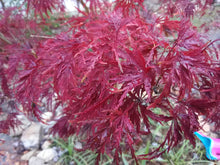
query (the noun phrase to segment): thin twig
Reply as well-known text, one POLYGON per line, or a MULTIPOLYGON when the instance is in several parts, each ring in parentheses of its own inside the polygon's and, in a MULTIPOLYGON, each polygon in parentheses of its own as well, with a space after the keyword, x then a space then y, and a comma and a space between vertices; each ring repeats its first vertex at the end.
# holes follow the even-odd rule
POLYGON ((30 37, 40 38, 53 39, 54 39, 54 37, 46 36, 34 35, 30 35, 30 37))
POLYGON ((0 39, 1 39, 9 44, 12 44, 10 40, 9 40, 4 36, 5 35, 0 32, 0 39))

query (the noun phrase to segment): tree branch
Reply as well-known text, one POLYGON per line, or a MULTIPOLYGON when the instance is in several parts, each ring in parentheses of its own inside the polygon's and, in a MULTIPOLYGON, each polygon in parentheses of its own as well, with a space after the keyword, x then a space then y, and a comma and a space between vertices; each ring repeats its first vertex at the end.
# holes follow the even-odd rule
POLYGON ((3 1, 4 0, 0 0, 0 2, 2 6, 3 10, 5 10, 5 5, 3 1))
POLYGON ((84 8, 87 14, 88 13, 89 15, 89 10, 85 3, 84 4, 83 0, 78 0, 78 3, 79 1, 84 8))

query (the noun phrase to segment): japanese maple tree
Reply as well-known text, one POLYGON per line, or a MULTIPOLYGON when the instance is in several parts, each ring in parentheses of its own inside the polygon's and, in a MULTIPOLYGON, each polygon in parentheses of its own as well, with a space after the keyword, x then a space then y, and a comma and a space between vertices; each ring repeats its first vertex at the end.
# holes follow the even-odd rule
POLYGON ((0 121, 0 131, 4 132, 19 125, 20 121, 16 118, 17 114, 22 112, 30 118, 34 117, 43 122, 41 104, 46 101, 48 110, 54 113, 55 124, 51 130, 52 133, 64 138, 76 134, 85 140, 84 149, 92 149, 98 153, 97 160, 98 165, 101 154, 106 153, 113 156, 115 164, 119 164, 121 154, 125 150, 129 150, 135 160, 142 159, 151 159, 159 156, 174 147, 184 138, 189 140, 195 146, 194 132, 202 128, 198 120, 199 115, 205 116, 206 122, 213 123, 217 132, 220 127, 220 65, 217 46, 204 35, 199 33, 198 27, 193 26, 191 19, 195 12, 204 14, 205 10, 212 4, 212 0, 196 1, 192 2, 188 0, 160 0, 161 6, 157 13, 150 12, 145 5, 144 0, 117 0, 110 3, 104 0, 93 0, 79 1, 84 9, 78 9, 79 15, 71 17, 62 26, 68 27, 63 32, 52 37, 30 37, 34 35, 43 35, 42 27, 45 23, 44 13, 47 15, 54 10, 63 10, 63 0, 24 0, 27 5, 27 13, 30 13, 30 9, 34 9, 35 17, 31 19, 25 15, 22 11, 15 13, 13 8, 7 8, 1 10, 0 23, 0 66, 1 98, 2 102, 7 97, 14 100, 13 107, 5 120, 0 121), (135 146, 140 144, 143 136, 150 135, 152 128, 150 119, 162 124, 169 123, 170 128, 159 148, 146 155, 135 155, 135 146), (56 109, 60 104, 63 108, 62 115, 56 118, 56 109), (155 113, 154 108, 160 108, 163 113, 159 114, 155 113), (53 100, 56 100, 56 105, 52 106, 53 100))

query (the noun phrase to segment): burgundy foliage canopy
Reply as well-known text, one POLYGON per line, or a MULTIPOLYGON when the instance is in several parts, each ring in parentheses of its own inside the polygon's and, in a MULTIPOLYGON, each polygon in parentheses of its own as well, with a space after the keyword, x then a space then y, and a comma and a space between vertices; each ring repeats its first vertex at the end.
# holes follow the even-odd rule
POLYGON ((97 163, 101 154, 106 153, 113 156, 115 163, 119 164, 120 156, 124 150, 130 150, 134 159, 151 159, 174 147, 184 138, 195 144, 194 132, 201 128, 198 119, 199 114, 205 116, 205 121, 214 123, 216 130, 220 129, 220 67, 218 49, 214 45, 214 41, 210 41, 198 32, 197 27, 193 26, 190 18, 194 15, 196 5, 202 12, 212 4, 210 0, 202 1, 198 0, 193 3, 187 0, 178 0, 174 2, 170 0, 163 0, 159 1, 167 8, 160 7, 160 14, 149 14, 144 5, 144 0, 118 0, 111 3, 98 0, 86 0, 91 2, 81 10, 79 8, 79 16, 74 16, 67 20, 67 24, 61 25, 70 28, 56 36, 45 38, 30 36, 43 34, 42 25, 38 20, 37 14, 43 15, 54 9, 63 9, 63 2, 59 0, 25 0, 29 11, 35 8, 36 19, 30 20, 21 12, 14 13, 14 8, 8 8, 0 11, 0 98, 2 103, 7 97, 13 100, 7 116, 5 120, 0 121, 0 131, 5 133, 11 128, 18 126, 20 122, 16 117, 18 113, 25 113, 30 119, 34 117, 43 122, 41 105, 46 102, 47 109, 54 113, 55 124, 51 130, 52 133, 64 138, 74 134, 81 136, 85 141, 84 149, 92 149, 98 152, 97 163), (135 155, 135 146, 141 143, 143 136, 151 135, 151 127, 150 119, 162 124, 168 123, 170 127, 162 143, 159 148, 147 155, 135 155), (62 115, 56 118, 56 109, 59 105, 63 107, 62 115), (159 114, 155 113, 154 108, 160 108, 163 113, 159 114), (57 105, 52 105, 55 99, 57 105), (123 141, 126 145, 122 147, 123 141))

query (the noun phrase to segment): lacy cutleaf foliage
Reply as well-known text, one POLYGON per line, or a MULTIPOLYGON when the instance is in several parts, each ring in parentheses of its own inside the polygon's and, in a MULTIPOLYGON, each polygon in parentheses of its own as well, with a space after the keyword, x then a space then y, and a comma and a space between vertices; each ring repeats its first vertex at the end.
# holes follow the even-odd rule
MULTIPOLYGON (((206 121, 214 123, 217 131, 220 127, 220 71, 218 51, 213 45, 214 41, 210 41, 197 32, 197 28, 193 26, 190 20, 196 5, 201 6, 205 9, 210 1, 203 3, 197 0, 194 4, 187 1, 177 1, 161 0, 162 3, 174 5, 160 11, 164 14, 159 16, 151 15, 148 19, 144 18, 147 12, 144 7, 143 0, 122 0, 116 1, 111 4, 105 1, 91 0, 88 8, 84 5, 84 10, 79 10, 81 16, 75 16, 68 20, 69 30, 49 39, 40 39, 32 38, 27 34, 42 33, 40 26, 34 21, 26 19, 22 14, 15 14, 9 9, 1 12, 0 29, 1 38, 0 51, 1 94, 14 99, 23 107, 21 111, 29 116, 34 116, 43 123, 41 107, 42 101, 46 102, 49 109, 55 114, 59 105, 63 105, 62 116, 56 122, 51 131, 54 134, 58 133, 60 137, 64 138, 74 134, 84 137, 86 143, 83 149, 92 149, 98 152, 97 163, 100 159, 100 154, 106 153, 112 155, 116 164, 119 164, 120 156, 124 150, 129 150, 137 163, 137 158, 146 159, 152 159, 173 148, 184 138, 188 139, 195 146, 195 139, 192 133, 200 128, 198 120, 199 115, 206 115, 206 121), (150 119, 162 124, 167 123, 171 126, 162 144, 154 151, 146 155, 135 156, 135 146, 141 143, 141 138, 151 133, 150 119), (160 108, 163 113, 159 114, 153 112, 154 108, 160 108), (52 102, 55 98, 57 103, 53 109, 52 102), (173 13, 177 19, 172 18, 173 13)), ((28 4, 36 9, 35 13, 48 13, 59 1, 51 0, 46 3, 41 0, 35 1, 27 0, 28 4)), ((5 126, 5 121, 1 121, 0 130, 4 132, 20 122, 13 119, 16 115, 9 115, 7 120, 10 125, 5 126)))
POLYGON ((34 10, 35 17, 38 13, 43 19, 43 14, 47 14, 45 15, 49 16, 48 13, 48 12, 52 12, 52 9, 61 10, 59 11, 64 11, 65 6, 64 8, 63 0, 45 0, 47 1, 43 0, 24 0, 24 2, 27 2, 27 12, 31 11, 33 8, 34 10))

